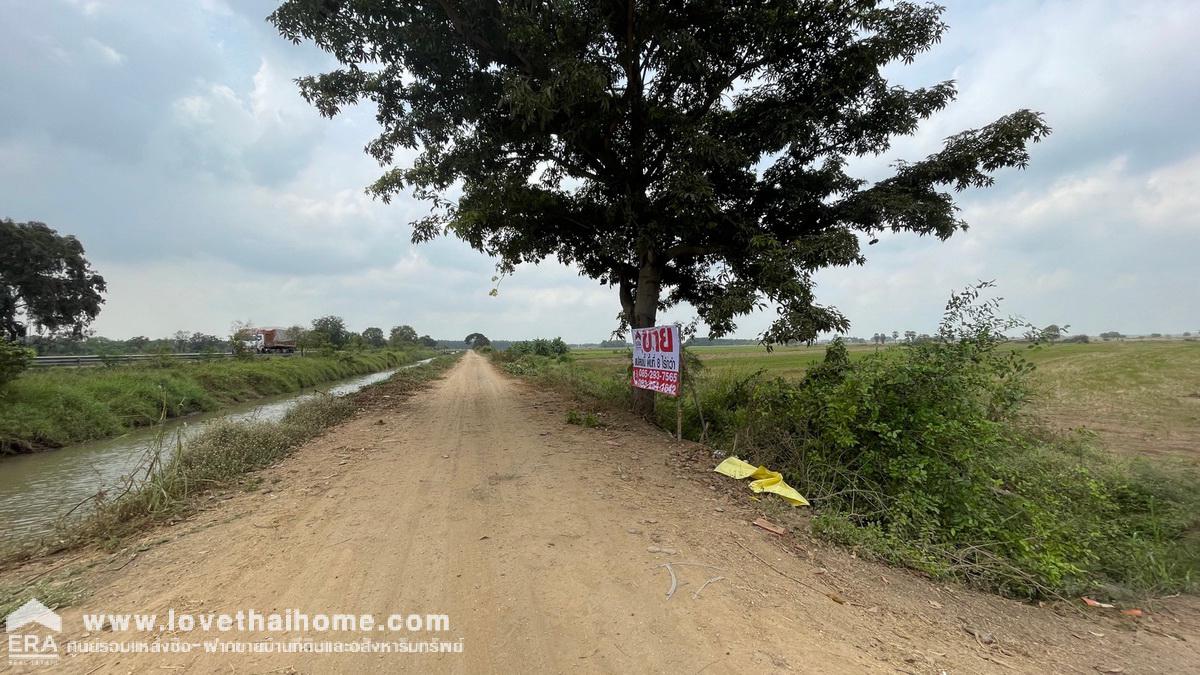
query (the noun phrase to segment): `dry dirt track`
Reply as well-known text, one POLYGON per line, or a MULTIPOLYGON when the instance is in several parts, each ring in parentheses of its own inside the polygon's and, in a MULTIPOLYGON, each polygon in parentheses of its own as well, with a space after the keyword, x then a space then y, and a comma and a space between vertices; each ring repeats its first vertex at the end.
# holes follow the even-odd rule
MULTIPOLYGON (((446 378, 407 402, 376 395, 366 413, 316 440, 264 476, 270 491, 238 495, 147 539, 155 544, 121 569, 93 573, 94 594, 63 616, 69 637, 81 637, 79 611, 276 612, 447 613, 452 629, 442 639, 464 640, 461 655, 86 655, 65 659, 61 666, 76 672, 528 672, 1096 672, 1096 668, 1122 668, 1124 672, 1183 672, 1200 664, 1194 604, 1156 606, 1149 623, 1084 617, 1072 610, 1042 609, 928 582, 904 572, 862 562, 798 535, 779 539, 747 524, 756 516, 743 488, 707 471, 713 463, 697 445, 672 443, 663 434, 629 419, 614 419, 607 430, 564 425, 562 398, 502 375, 481 357, 468 353, 446 378), (681 585, 671 600, 665 598, 670 576, 658 565, 668 560, 704 563, 721 569, 677 566, 681 585), (995 636, 994 644, 979 642, 966 628, 995 636), (723 578, 694 595, 706 579, 723 578)), ((224 639, 267 640, 264 634, 223 634, 224 639)), ((192 633, 190 641, 218 635, 192 633)), ((268 636, 286 642, 296 634, 268 636)))

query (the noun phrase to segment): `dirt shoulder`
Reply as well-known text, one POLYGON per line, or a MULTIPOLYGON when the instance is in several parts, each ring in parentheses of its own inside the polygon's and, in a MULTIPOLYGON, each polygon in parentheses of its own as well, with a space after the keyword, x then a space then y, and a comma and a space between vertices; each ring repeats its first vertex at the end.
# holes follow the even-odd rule
MULTIPOLYGON (((569 401, 503 375, 473 352, 424 394, 406 399, 378 387, 355 419, 315 440, 263 475, 265 492, 236 495, 180 524, 146 535, 147 549, 114 565, 93 567, 84 580, 96 591, 78 607, 64 611, 61 641, 96 638, 82 630, 81 612, 279 612, 412 613, 449 615, 451 629, 440 640, 463 642, 461 654, 87 654, 63 658, 59 665, 73 672, 265 671, 638 672, 1186 672, 1200 662, 1200 615, 1193 597, 1155 602, 1141 620, 1071 607, 1035 607, 922 579, 914 574, 866 562, 806 538, 801 515, 773 508, 771 515, 792 531, 781 538, 749 525, 764 505, 750 501, 744 486, 712 473, 707 449, 677 441, 629 417, 608 418, 606 429, 585 429, 564 423, 569 401), (679 585, 668 600, 670 560, 679 585)), ((154 632, 163 639, 287 642, 297 638, 356 640, 354 634, 154 632)), ((150 634, 108 633, 108 639, 148 639, 150 634)))

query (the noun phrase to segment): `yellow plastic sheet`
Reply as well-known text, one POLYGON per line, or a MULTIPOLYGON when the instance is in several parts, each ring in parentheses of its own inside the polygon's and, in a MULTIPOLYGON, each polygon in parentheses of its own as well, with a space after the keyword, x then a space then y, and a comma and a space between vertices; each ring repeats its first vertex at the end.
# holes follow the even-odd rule
POLYGON ((808 501, 799 493, 784 481, 781 473, 770 470, 763 466, 755 466, 735 457, 728 457, 717 466, 714 471, 735 479, 751 478, 750 489, 757 493, 767 492, 776 494, 795 506, 805 506, 809 505, 808 501))

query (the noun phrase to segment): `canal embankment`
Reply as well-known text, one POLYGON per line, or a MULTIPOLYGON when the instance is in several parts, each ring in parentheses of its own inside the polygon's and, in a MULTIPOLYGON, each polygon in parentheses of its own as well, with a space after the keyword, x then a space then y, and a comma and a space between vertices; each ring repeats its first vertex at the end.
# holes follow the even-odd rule
POLYGON ((357 352, 343 352, 322 356, 287 356, 247 359, 225 359, 197 362, 164 361, 159 363, 90 368, 42 370, 25 373, 0 389, 0 456, 43 451, 116 436, 137 428, 153 426, 170 419, 219 410, 238 403, 284 394, 353 377, 387 370, 433 356, 431 350, 416 348, 357 352))

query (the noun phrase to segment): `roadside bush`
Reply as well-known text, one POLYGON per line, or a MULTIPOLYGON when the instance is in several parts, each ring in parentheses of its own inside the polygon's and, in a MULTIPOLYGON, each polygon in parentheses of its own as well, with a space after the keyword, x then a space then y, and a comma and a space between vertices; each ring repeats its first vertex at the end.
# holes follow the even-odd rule
POLYGON ((534 380, 548 387, 554 387, 578 396, 620 407, 626 406, 630 403, 629 382, 627 378, 615 378, 605 373, 577 367, 569 353, 555 357, 527 355, 514 358, 509 351, 497 351, 490 355, 493 362, 498 364, 508 373, 534 380))
POLYGON ((1190 587, 1192 571, 1200 561, 1200 546, 1186 534, 1200 522, 1194 475, 1169 477, 1145 464, 1122 463, 1090 449, 1084 439, 1050 435, 1019 415, 1030 394, 1031 364, 1005 344, 1004 333, 1017 323, 997 316, 994 301, 980 301, 978 287, 952 297, 938 337, 873 354, 851 364, 839 341, 830 346, 824 363, 810 370, 799 384, 779 379, 757 382, 747 402, 736 401, 741 417, 736 429, 753 459, 779 469, 822 513, 815 523, 817 532, 885 559, 935 574, 956 575, 1011 596, 1038 597, 1120 587, 1142 592, 1190 587))
MULTIPOLYGON (((802 381, 766 377, 764 373, 694 373, 701 380, 696 390, 710 444, 780 471, 815 507, 814 532, 870 556, 940 577, 956 577, 1006 595, 1031 598, 1090 593, 1114 596, 1195 589, 1200 558, 1200 478, 1193 469, 1117 458, 1093 448, 1087 436, 1057 434, 1039 427, 1024 411, 1031 398, 1032 366, 1004 336, 1021 322, 999 316, 997 302, 980 297, 985 284, 952 296, 938 334, 851 360, 840 340, 828 346, 824 362, 808 370, 802 381)), ((509 371, 563 386, 585 396, 623 406, 628 403, 628 379, 538 357, 521 357, 509 371)), ((703 427, 695 405, 685 405, 684 435, 699 440, 703 427)), ((674 427, 674 406, 660 406, 660 425, 674 427)))
POLYGON ((552 357, 562 356, 568 354, 570 350, 568 346, 559 336, 551 340, 540 338, 529 341, 522 341, 514 343, 506 351, 513 357, 519 357, 529 355, 552 357))
MULTIPOLYGON (((501 361, 503 369, 510 374, 521 376, 526 376, 534 374, 543 369, 548 363, 548 359, 529 356, 523 356, 513 360, 509 360, 501 361)), ((499 352, 492 352, 495 354, 501 353, 499 352)))
POLYGON ((0 387, 13 380, 29 366, 34 355, 33 351, 18 344, 0 339, 0 387))

